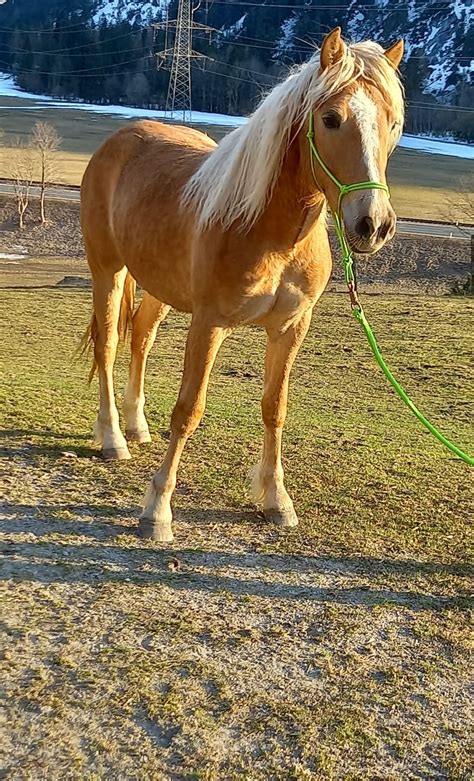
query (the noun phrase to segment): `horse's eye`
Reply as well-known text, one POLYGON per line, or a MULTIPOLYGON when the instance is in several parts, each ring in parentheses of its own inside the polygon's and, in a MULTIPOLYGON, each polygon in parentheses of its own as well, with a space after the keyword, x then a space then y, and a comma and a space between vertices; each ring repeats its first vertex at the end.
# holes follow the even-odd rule
POLYGON ((331 129, 338 129, 341 124, 341 117, 337 113, 331 112, 332 113, 325 114, 322 119, 324 124, 326 128, 331 129))

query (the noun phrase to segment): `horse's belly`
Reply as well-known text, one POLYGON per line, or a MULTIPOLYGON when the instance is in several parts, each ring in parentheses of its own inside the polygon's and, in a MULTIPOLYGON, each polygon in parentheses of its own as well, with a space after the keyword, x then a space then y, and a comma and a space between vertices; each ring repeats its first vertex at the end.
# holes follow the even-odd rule
POLYGON ((189 277, 176 273, 176 269, 170 269, 167 263, 161 264, 159 260, 155 258, 155 263, 151 265, 131 257, 127 265, 128 269, 141 287, 158 300, 180 311, 187 312, 192 312, 192 302, 189 287, 189 277))
POLYGON ((123 224, 115 233, 121 256, 128 269, 141 287, 161 302, 168 304, 179 311, 192 312, 190 257, 189 242, 186 230, 179 230, 167 221, 157 219, 140 234, 123 224))

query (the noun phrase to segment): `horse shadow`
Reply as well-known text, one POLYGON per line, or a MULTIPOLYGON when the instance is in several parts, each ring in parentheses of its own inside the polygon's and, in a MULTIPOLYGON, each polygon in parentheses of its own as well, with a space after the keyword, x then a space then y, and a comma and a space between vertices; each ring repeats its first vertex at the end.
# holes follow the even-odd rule
MULTIPOLYGON (((81 584, 132 583, 143 587, 164 586, 179 591, 225 592, 234 596, 266 597, 275 600, 298 600, 373 608, 383 605, 403 607, 415 611, 464 609, 468 607, 468 586, 471 569, 468 565, 356 556, 295 555, 278 552, 262 553, 242 549, 237 552, 169 544, 159 545, 136 538, 138 508, 66 503, 46 506, 12 505, 5 507, 3 530, 12 537, 0 547, 4 563, 0 579, 48 584, 59 583, 81 584), (438 581, 442 592, 445 575, 459 577, 459 587, 455 596, 433 593, 438 581), (66 511, 81 518, 71 520, 52 517, 57 511, 66 511), (53 530, 55 540, 44 540, 53 530), (71 540, 71 535, 82 537, 80 541, 71 540), (90 515, 90 521, 84 519, 84 514, 90 515)), ((213 524, 256 524, 256 512, 249 510, 212 510, 192 508, 177 511, 177 526, 194 528, 213 524)))
MULTIPOLYGON (((90 442, 90 434, 71 434, 39 429, 1 429, 0 434, 0 457, 7 458, 26 456, 33 458, 40 456, 51 456, 56 458, 61 457, 68 447, 67 440, 86 442, 90 442), (41 439, 52 440, 52 442, 38 445, 28 441, 33 437, 41 437, 41 439)), ((81 445, 73 444, 69 451, 79 458, 90 458, 99 456, 97 450, 86 444, 81 445)))

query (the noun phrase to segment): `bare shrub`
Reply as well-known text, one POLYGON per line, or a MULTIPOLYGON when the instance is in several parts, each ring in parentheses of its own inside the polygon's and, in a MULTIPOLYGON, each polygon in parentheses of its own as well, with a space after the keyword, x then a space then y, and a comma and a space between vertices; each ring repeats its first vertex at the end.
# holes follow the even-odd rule
POLYGON ((31 140, 32 145, 35 151, 39 155, 40 169, 40 212, 42 225, 46 222, 45 207, 46 192, 51 185, 58 182, 59 177, 58 172, 56 153, 60 147, 62 140, 53 126, 46 122, 36 122, 33 128, 31 140))
POLYGON ((31 189, 33 183, 34 171, 34 158, 33 151, 30 144, 25 144, 19 139, 15 139, 11 156, 10 167, 10 177, 13 183, 20 228, 24 228, 24 217, 29 205, 31 189))
POLYGON ((455 223, 457 227, 471 242, 471 251, 470 270, 466 282, 462 285, 457 284, 453 287, 451 292, 456 295, 474 295, 474 242, 473 238, 474 216, 474 176, 469 176, 461 177, 457 191, 452 193, 446 197, 446 202, 445 215, 449 222, 455 223))

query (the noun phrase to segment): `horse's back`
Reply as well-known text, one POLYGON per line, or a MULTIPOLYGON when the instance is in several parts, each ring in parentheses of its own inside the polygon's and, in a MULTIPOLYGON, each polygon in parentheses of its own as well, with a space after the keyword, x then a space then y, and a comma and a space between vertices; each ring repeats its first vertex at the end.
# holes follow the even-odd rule
POLYGON ((109 137, 91 158, 83 177, 81 188, 81 209, 83 225, 87 232, 89 221, 95 222, 94 218, 100 211, 102 218, 104 209, 110 209, 120 190, 126 191, 127 199, 131 202, 145 193, 148 197, 153 194, 150 190, 165 191, 169 186, 182 187, 198 166, 203 157, 215 148, 215 142, 204 134, 191 128, 144 120, 129 124, 109 137))

